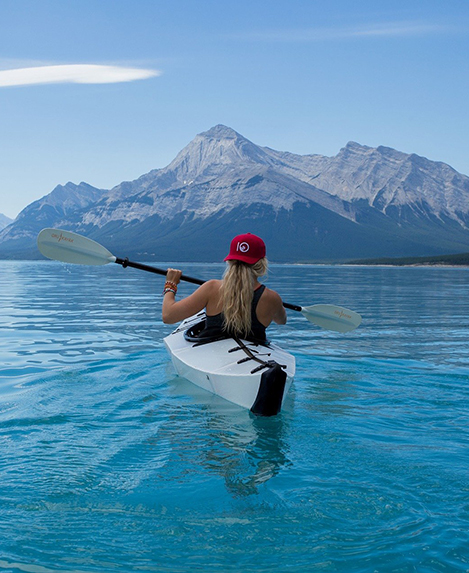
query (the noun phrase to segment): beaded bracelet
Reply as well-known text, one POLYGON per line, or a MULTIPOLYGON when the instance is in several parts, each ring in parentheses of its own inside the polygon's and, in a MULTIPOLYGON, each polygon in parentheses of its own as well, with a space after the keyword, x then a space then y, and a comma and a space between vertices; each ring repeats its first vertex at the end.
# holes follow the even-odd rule
POLYGON ((168 292, 173 292, 175 296, 177 292, 177 286, 174 287, 174 288, 168 283, 166 283, 163 292, 163 296, 168 292))
POLYGON ((169 286, 177 290, 177 284, 171 281, 166 281, 165 284, 165 289, 168 285, 169 286))

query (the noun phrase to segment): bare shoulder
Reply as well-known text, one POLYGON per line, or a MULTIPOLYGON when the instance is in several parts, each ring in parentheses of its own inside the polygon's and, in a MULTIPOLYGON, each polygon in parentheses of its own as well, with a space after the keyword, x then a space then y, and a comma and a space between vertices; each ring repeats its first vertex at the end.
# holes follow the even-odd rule
POLYGON ((264 292, 262 296, 265 300, 271 304, 276 304, 283 305, 282 300, 279 294, 275 291, 266 287, 264 292))
POLYGON ((202 286, 207 293, 212 294, 217 293, 220 289, 222 282, 221 280, 217 279, 213 279, 206 281, 202 286))

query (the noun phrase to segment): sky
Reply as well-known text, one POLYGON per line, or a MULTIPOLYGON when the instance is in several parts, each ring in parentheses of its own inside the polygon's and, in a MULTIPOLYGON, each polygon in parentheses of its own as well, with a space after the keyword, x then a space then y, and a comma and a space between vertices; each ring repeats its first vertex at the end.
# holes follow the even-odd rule
POLYGON ((460 172, 469 175, 469 0, 235 0, 0 0, 0 212, 13 218, 30 203, 49 193, 58 184, 85 182, 98 188, 109 189, 125 180, 133 180, 152 169, 165 167, 196 135, 218 124, 228 125, 258 145, 300 154, 336 155, 350 140, 373 147, 384 145, 447 163, 460 172))

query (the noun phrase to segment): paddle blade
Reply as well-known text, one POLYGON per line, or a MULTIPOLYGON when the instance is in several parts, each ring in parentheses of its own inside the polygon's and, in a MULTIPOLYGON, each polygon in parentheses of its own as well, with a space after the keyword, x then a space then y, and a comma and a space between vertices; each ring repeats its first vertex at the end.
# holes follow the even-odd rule
POLYGON ((72 232, 58 229, 45 228, 39 234, 37 240, 38 250, 45 256, 50 259, 68 263, 88 265, 104 265, 117 260, 106 248, 92 240, 72 232))
POLYGON ((362 318, 358 313, 348 309, 334 305, 324 304, 320 304, 302 308, 301 313, 311 322, 325 329, 343 333, 353 330, 360 325, 362 318))

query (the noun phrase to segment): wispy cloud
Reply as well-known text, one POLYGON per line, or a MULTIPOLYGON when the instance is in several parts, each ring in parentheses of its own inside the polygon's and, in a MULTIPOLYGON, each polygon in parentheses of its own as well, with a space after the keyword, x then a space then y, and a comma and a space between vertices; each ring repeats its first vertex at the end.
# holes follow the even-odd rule
POLYGON ((312 42, 368 38, 405 37, 432 35, 451 31, 448 26, 437 24, 414 21, 398 21, 392 22, 374 23, 345 27, 311 28, 276 30, 255 31, 237 34, 230 36, 234 39, 258 41, 285 42, 312 42))
POLYGON ((120 66, 85 64, 73 64, 69 65, 54 65, 18 68, 14 69, 0 70, 0 87, 20 86, 44 84, 66 83, 89 84, 102 84, 127 82, 146 79, 158 76, 161 72, 154 70, 120 66))

